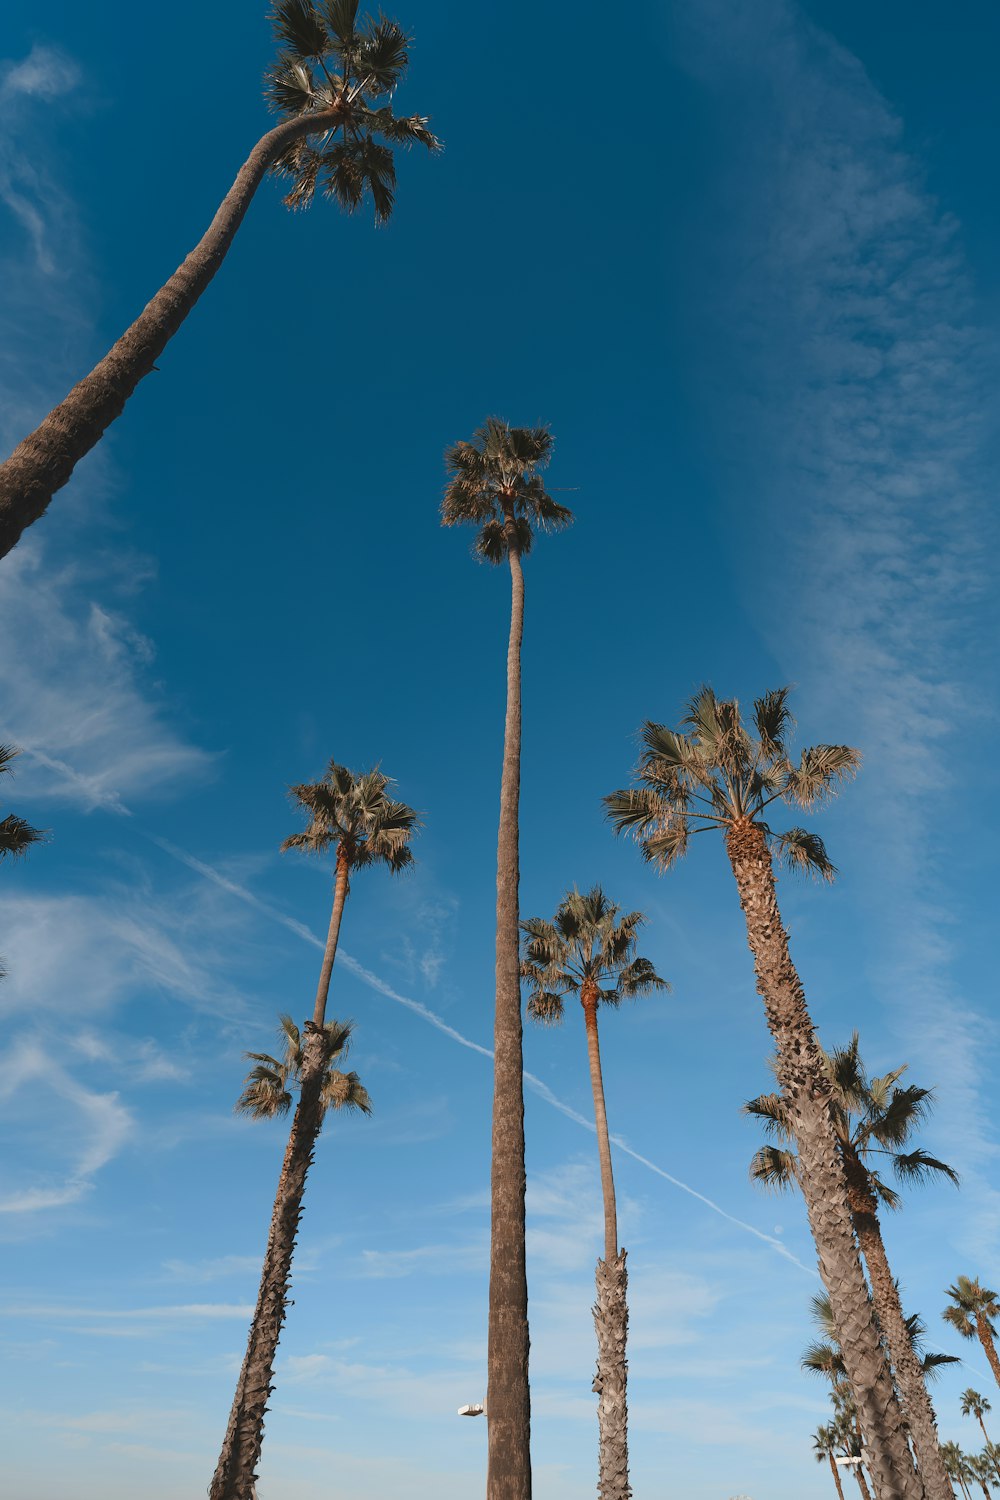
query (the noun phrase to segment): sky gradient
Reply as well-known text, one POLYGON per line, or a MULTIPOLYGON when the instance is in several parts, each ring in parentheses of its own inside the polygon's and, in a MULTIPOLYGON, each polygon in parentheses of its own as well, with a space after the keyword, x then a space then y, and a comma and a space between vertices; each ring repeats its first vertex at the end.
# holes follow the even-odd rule
MULTIPOLYGON (((674 988, 607 1017, 601 1040, 630 1287, 630 1443, 636 1495, 804 1500, 833 1491, 810 1446, 826 1391, 797 1367, 818 1282, 801 1202, 759 1193, 746 1178, 758 1137, 739 1105, 768 1085, 767 1034, 722 841, 699 839, 683 866, 659 879, 602 822, 599 797, 628 779, 643 718, 675 723, 700 682, 745 699, 792 681, 801 742, 848 741, 865 754, 860 778, 813 818, 841 872, 833 888, 782 878, 779 894, 813 1016, 828 1046, 859 1030, 868 1065, 937 1089, 923 1144, 961 1171, 963 1183, 915 1189, 884 1227, 891 1262, 934 1347, 963 1357, 933 1388, 943 1438, 979 1445, 958 1393, 991 1388, 986 1360, 939 1319, 956 1275, 1000 1276, 995 1075, 996 455, 1000 107, 993 78, 1000 14, 975 0, 941 16, 898 0, 678 0, 629 12, 626 60, 601 58, 602 8, 413 2, 397 15, 417 39, 399 107, 429 114, 447 150, 402 160, 397 212, 385 230, 323 202, 291 216, 266 182, 216 280, 115 427, 0 570, 0 736, 25 748, 2 805, 53 831, 50 843, 0 878, 2 1052, 0 1204, 4 1471, 16 1500, 183 1498, 205 1492, 218 1454, 255 1291, 285 1131, 234 1117, 246 1050, 271 1050, 278 1011, 309 1012, 329 910, 330 870, 277 849, 297 824, 285 788, 319 776, 331 755, 358 770, 378 761, 425 820, 412 875, 359 874, 347 909, 329 1013, 357 1022, 352 1061, 374 1099, 372 1119, 328 1120, 311 1177, 261 1469, 260 1500, 464 1499, 483 1483, 485 1428, 454 1413, 484 1395, 495 857, 509 581, 438 524, 444 449, 493 413, 555 433, 550 482, 578 519, 527 560, 521 910, 550 917, 567 886, 594 883, 649 918, 641 947, 674 988), (595 74, 626 107, 619 121, 593 120, 595 74)), ((5 28, 0 78, 0 433, 8 450, 92 363, 193 245, 267 119, 258 82, 272 53, 264 3, 137 14, 121 2, 18 4, 5 28)), ((536 1500, 570 1500, 595 1483, 593 1280, 602 1223, 583 1028, 572 1013, 559 1031, 526 1029, 533 1444, 536 1500)))

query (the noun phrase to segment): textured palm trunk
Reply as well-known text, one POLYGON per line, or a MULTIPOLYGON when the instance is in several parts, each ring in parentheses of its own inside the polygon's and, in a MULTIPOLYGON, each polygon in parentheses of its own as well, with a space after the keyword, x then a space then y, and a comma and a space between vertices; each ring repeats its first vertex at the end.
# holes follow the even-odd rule
POLYGON ((836 1463, 832 1449, 827 1454, 831 1470, 835 1483, 839 1500, 844 1500, 844 1494, 840 1477, 839 1467, 836 1463))
POLYGON ((260 1454, 275 1357, 287 1307, 292 1261, 306 1180, 322 1122, 321 1088, 326 1059, 325 1036, 309 1021, 305 1024, 300 1092, 277 1190, 254 1318, 219 1461, 209 1491, 210 1500, 250 1500, 260 1454))
POLYGON ((580 994, 585 1022, 601 1174, 605 1229, 605 1256, 596 1266, 596 1302, 593 1310, 598 1346, 598 1361, 593 1387, 598 1396, 599 1446, 599 1494, 603 1500, 630 1500, 627 1419, 627 1329, 628 1325, 626 1251, 618 1249, 616 1203, 599 1044, 596 986, 586 984, 580 994))
POLYGON ((332 973, 337 950, 344 907, 349 890, 350 863, 344 845, 339 844, 336 857, 334 891, 330 920, 315 1002, 313 1021, 318 1028, 323 1028, 332 973))
POLYGON ((747 818, 730 826, 726 844, 744 913, 757 981, 778 1055, 777 1076, 792 1119, 799 1155, 801 1184, 824 1285, 827 1291, 864 1438, 877 1500, 923 1500, 923 1485, 913 1464, 891 1377, 873 1317, 853 1231, 844 1174, 830 1115, 830 1086, 824 1074, 802 987, 791 958, 777 902, 771 857, 763 830, 747 818))
POLYGON ((297 139, 336 127, 341 115, 339 108, 282 122, 260 139, 245 162, 202 239, 95 368, 74 387, 0 467, 0 558, 8 554, 24 530, 44 513, 54 492, 68 481, 76 464, 94 447, 113 420, 118 417, 141 379, 154 368, 155 361, 180 327, 220 267, 264 175, 283 150, 297 139))
POLYGON ((942 1458, 935 1417, 921 1366, 914 1352, 894 1279, 888 1263, 877 1214, 877 1204, 864 1166, 849 1142, 841 1147, 846 1171, 849 1204, 857 1240, 868 1269, 873 1304, 880 1328, 887 1343, 897 1386, 917 1463, 928 1500, 954 1500, 954 1492, 942 1458))
POLYGON ((993 1500, 990 1494, 990 1490, 985 1480, 981 1476, 977 1475, 977 1476, 987 1500, 993 1500))
POLYGON ((1000 1387, 1000 1362, 988 1322, 984 1314, 980 1313, 975 1318, 977 1332, 998 1385, 1000 1387))
POLYGON ((511 514, 506 517, 512 592, 507 668, 507 692, 498 843, 497 880, 496 981, 491 1187, 491 1236, 489 1302, 487 1412, 488 1435, 487 1500, 531 1500, 527 1293, 525 1246, 525 1177, 522 1030, 519 956, 519 870, 518 823, 521 723, 520 661, 524 608, 524 578, 511 514))
POLYGON ((599 1442, 599 1474, 598 1493, 602 1500, 631 1500, 628 1458, 627 1370, 626 1350, 628 1322, 626 1253, 623 1249, 619 1254, 598 1262, 596 1270, 596 1300, 593 1311, 598 1347, 597 1369, 592 1387, 598 1396, 599 1442))

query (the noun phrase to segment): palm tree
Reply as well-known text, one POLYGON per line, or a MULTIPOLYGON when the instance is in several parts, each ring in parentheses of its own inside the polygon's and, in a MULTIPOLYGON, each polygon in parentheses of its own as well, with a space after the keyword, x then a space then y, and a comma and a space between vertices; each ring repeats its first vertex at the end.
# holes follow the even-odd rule
MULTIPOLYGON (((13 814, 9 814, 0 821, 0 862, 5 858, 17 858, 24 855, 29 847, 45 840, 45 833, 29 824, 26 820, 13 814)), ((21 751, 10 744, 0 744, 0 774, 12 774, 12 761, 21 751)))
POLYGON ((983 1454, 971 1455, 966 1458, 966 1465, 969 1475, 979 1482, 987 1500, 991 1500, 990 1491, 990 1485, 995 1484, 994 1471, 988 1456, 983 1454))
POLYGON ((627 1424, 627 1289, 626 1250, 618 1248, 616 1204, 598 1035, 598 1008, 618 1006, 625 999, 668 988, 649 960, 635 955, 638 930, 646 918, 638 911, 623 916, 598 885, 584 895, 574 888, 559 905, 553 923, 535 917, 520 924, 525 935, 521 973, 533 985, 527 1010, 534 1019, 547 1023, 562 1021, 565 995, 578 994, 583 1011, 599 1153, 605 1224, 605 1252, 596 1269, 597 1298, 594 1313, 598 1344, 598 1359, 594 1387, 599 1397, 599 1493, 603 1500, 630 1500, 627 1424))
MULTIPOLYGON (((829 1299, 825 1294, 817 1294, 811 1298, 811 1317, 823 1336, 806 1347, 800 1359, 801 1368, 808 1372, 822 1375, 830 1384, 829 1396, 834 1409, 833 1431, 845 1457, 861 1458, 863 1448, 857 1410, 847 1377, 829 1299)), ((862 1465, 858 1463, 851 1466, 863 1500, 871 1500, 862 1465)))
POLYGON ((991 1410, 991 1404, 986 1398, 972 1388, 968 1388, 962 1393, 961 1402, 961 1413, 966 1416, 972 1415, 979 1423, 987 1446, 991 1442, 983 1420, 985 1414, 991 1410))
MULTIPOLYGON (((899 1182, 919 1182, 936 1173, 958 1184, 956 1172, 921 1148, 903 1151, 929 1110, 933 1091, 912 1085, 898 1087, 906 1064, 881 1077, 869 1079, 859 1050, 857 1031, 848 1046, 829 1053, 819 1048, 821 1063, 831 1089, 831 1116, 847 1180, 848 1198, 855 1233, 868 1270, 873 1305, 891 1359, 901 1403, 910 1426, 919 1467, 929 1495, 948 1500, 950 1485, 941 1457, 935 1415, 924 1380, 925 1369, 914 1352, 895 1281, 890 1270, 877 1213, 878 1202, 893 1210, 901 1205, 901 1196, 880 1177, 874 1158, 888 1157, 899 1182)), ((785 1188, 797 1179, 797 1158, 788 1148, 795 1135, 785 1099, 773 1092, 747 1102, 745 1111, 763 1120, 766 1129, 783 1144, 762 1146, 751 1162, 751 1177, 766 1185, 785 1188)), ((935 1365, 952 1361, 950 1356, 928 1356, 935 1365)))
POLYGON ((507 690, 497 858, 496 997, 495 1001, 487 1415, 488 1425, 488 1500, 529 1500, 531 1490, 527 1299, 525 1252, 525 1179, 519 943, 519 808, 521 720, 520 660, 524 613, 523 557, 532 549, 533 527, 547 532, 570 524, 572 513, 547 494, 539 472, 550 460, 553 439, 546 428, 513 428, 497 418, 489 418, 470 441, 457 442, 446 453, 448 480, 440 512, 444 526, 471 523, 479 528, 473 550, 480 559, 499 566, 506 558, 511 574, 511 617, 507 657, 507 690))
POLYGON ((439 145, 422 116, 394 116, 389 101, 407 68, 409 39, 394 20, 358 18, 358 0, 275 0, 272 17, 280 52, 266 79, 266 99, 282 120, 258 140, 201 240, 99 363, 16 449, 0 469, 0 558, 9 552, 26 528, 42 515, 55 491, 67 483, 76 464, 95 446, 196 304, 221 265, 264 176, 270 170, 292 179, 285 203, 294 209, 306 206, 318 188, 351 213, 370 197, 377 221, 387 220, 393 208, 395 176, 392 147, 419 143, 434 151, 439 145))
POLYGON ((327 1107, 348 1105, 368 1111, 367 1096, 355 1076, 330 1070, 331 1061, 345 1052, 351 1027, 326 1020, 325 1012, 343 912, 354 870, 378 863, 397 873, 413 863, 409 842, 419 825, 415 811, 387 795, 392 782, 378 768, 356 776, 333 759, 320 783, 292 786, 291 795, 309 815, 308 828, 287 838, 281 846, 318 854, 335 847, 335 875, 331 918, 312 1019, 305 1023, 302 1036, 288 1017, 281 1018, 287 1048, 281 1063, 266 1054, 249 1054, 255 1061, 236 1109, 260 1118, 286 1113, 290 1105, 289 1080, 298 1081, 299 1095, 277 1190, 255 1314, 220 1457, 209 1492, 210 1500, 246 1500, 254 1483, 276 1350, 285 1314, 292 1256, 307 1175, 327 1107))
POLYGON ((755 737, 743 723, 737 701, 719 700, 708 686, 691 700, 682 733, 648 721, 641 732, 645 747, 638 770, 639 785, 614 793, 604 800, 615 830, 632 832, 648 860, 664 870, 685 854, 691 833, 722 830, 743 910, 761 998, 778 1053, 777 1078, 790 1114, 801 1164, 801 1181, 822 1278, 830 1296, 880 1500, 909 1500, 922 1494, 872 1312, 852 1225, 845 1177, 832 1120, 830 1093, 800 979, 794 966, 777 900, 772 851, 790 866, 831 880, 836 872, 819 837, 799 827, 775 834, 764 817, 775 801, 810 808, 834 792, 841 781, 855 772, 861 756, 848 746, 820 745, 803 751, 795 764, 785 744, 791 725, 787 688, 770 692, 754 703, 755 737))
POLYGON ((978 1336, 998 1384, 1000 1384, 1000 1363, 994 1341, 997 1332, 994 1321, 1000 1316, 1000 1302, 995 1292, 983 1287, 977 1279, 959 1276, 955 1284, 946 1290, 953 1304, 941 1314, 965 1339, 978 1336))
POLYGON ((971 1500, 966 1480, 970 1477, 967 1458, 956 1442, 950 1442, 942 1445, 942 1456, 945 1468, 950 1478, 958 1483, 966 1500, 971 1500))
POLYGON ((814 1435, 813 1443, 816 1461, 821 1462, 828 1459, 838 1494, 839 1500, 844 1500, 844 1494, 840 1477, 839 1468, 835 1460, 838 1440, 838 1435, 834 1424, 820 1425, 814 1435))

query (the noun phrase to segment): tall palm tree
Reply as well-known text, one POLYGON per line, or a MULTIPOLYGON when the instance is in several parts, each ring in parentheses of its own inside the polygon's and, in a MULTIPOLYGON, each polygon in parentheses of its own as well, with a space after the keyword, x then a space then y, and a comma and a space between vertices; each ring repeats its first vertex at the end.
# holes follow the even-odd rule
POLYGON ((377 221, 387 220, 393 208, 395 176, 392 147, 419 143, 433 150, 439 146, 422 116, 394 116, 389 101, 407 68, 409 39, 394 20, 358 18, 358 0, 274 0, 272 18, 280 52, 266 79, 266 99, 282 120, 256 143, 201 240, 99 363, 15 450, 0 468, 0 558, 9 552, 26 528, 43 514, 54 492, 68 481, 76 464, 95 446, 196 304, 221 265, 260 184, 269 169, 292 180, 285 203, 294 209, 306 206, 318 188, 351 213, 370 197, 377 221))
POLYGON ((983 1454, 969 1455, 966 1459, 966 1467, 969 1475, 979 1483, 987 1500, 991 1500, 990 1485, 996 1483, 994 1470, 987 1455, 983 1454))
MULTIPOLYGON (((29 824, 26 820, 14 814, 8 814, 0 823, 0 862, 5 858, 17 858, 24 855, 29 847, 45 840, 45 833, 29 824)), ((0 774, 12 774, 12 762, 21 751, 10 744, 0 744, 0 774)))
POLYGON ((531 549, 535 529, 550 531, 569 525, 573 514, 547 494, 540 473, 550 459, 553 441, 547 428, 515 428, 491 416, 469 441, 460 441, 446 451, 447 484, 440 512, 443 526, 471 523, 479 528, 473 550, 479 558, 497 566, 507 560, 511 578, 511 614, 507 656, 507 689, 497 857, 496 958, 487 1411, 489 1500, 529 1500, 531 1491, 527 1297, 525 1254, 525 1182, 521 1004, 519 962, 519 806, 521 723, 521 654, 525 593, 522 560, 531 549))
POLYGON ((844 1494, 838 1465, 835 1460, 838 1442, 838 1435, 834 1424, 826 1424, 818 1427, 814 1435, 813 1444, 816 1461, 821 1463, 824 1459, 828 1459, 838 1494, 839 1500, 844 1500, 844 1494))
POLYGON ((956 1442, 950 1442, 942 1445, 942 1456, 945 1467, 951 1479, 958 1483, 966 1500, 971 1500, 967 1482, 970 1477, 967 1458, 956 1442))
MULTIPOLYGON (((907 1152, 903 1150, 929 1110, 933 1091, 912 1085, 898 1086, 907 1065, 869 1080, 860 1051, 857 1031, 848 1046, 829 1053, 819 1048, 821 1063, 831 1088, 831 1116, 845 1171, 852 1222, 868 1270, 873 1306, 890 1355, 901 1404, 910 1426, 919 1467, 929 1496, 949 1497, 950 1484, 941 1456, 934 1411, 927 1391, 922 1364, 913 1349, 895 1280, 890 1270, 877 1213, 878 1202, 893 1210, 901 1205, 900 1195, 881 1178, 875 1159, 888 1157, 899 1182, 914 1183, 936 1174, 958 1183, 954 1170, 919 1147, 907 1152)), ((790 1112, 781 1094, 761 1095, 744 1105, 745 1111, 763 1120, 766 1129, 783 1144, 763 1146, 752 1159, 751 1176, 766 1185, 785 1187, 797 1180, 797 1158, 788 1148, 795 1138, 790 1112)), ((951 1362, 950 1356, 931 1356, 936 1363, 951 1362)))
POLYGON ((857 770, 860 754, 848 746, 820 745, 803 751, 794 763, 785 744, 791 727, 787 688, 770 692, 753 704, 754 735, 744 723, 736 700, 720 700, 705 686, 691 701, 681 732, 648 721, 641 732, 645 748, 638 770, 638 784, 604 799, 615 830, 634 834, 647 860, 664 870, 685 854, 692 833, 714 829, 722 831, 744 914, 760 993, 778 1056, 776 1075, 791 1117, 801 1165, 801 1180, 821 1274, 831 1300, 879 1500, 911 1500, 922 1495, 871 1307, 853 1231, 844 1172, 832 1119, 829 1082, 824 1072, 801 981, 793 963, 777 900, 772 850, 789 866, 832 880, 835 872, 820 837, 799 827, 776 834, 765 818, 775 801, 810 808, 834 793, 839 783, 857 770))
POLYGON ((326 1005, 344 908, 353 871, 380 863, 396 874, 414 862, 409 842, 419 825, 415 811, 387 794, 392 781, 377 769, 356 776, 333 759, 320 782, 293 786, 290 793, 309 816, 308 828, 287 838, 281 847, 319 854, 335 848, 335 876, 331 918, 312 1019, 305 1023, 302 1036, 287 1016, 281 1019, 287 1047, 281 1064, 265 1054, 249 1054, 256 1061, 236 1109, 259 1117, 286 1113, 291 1103, 288 1080, 298 1081, 299 1095, 277 1189, 256 1310, 218 1465, 209 1492, 210 1500, 249 1500, 262 1444, 264 1417, 278 1341, 285 1314, 292 1256, 307 1175, 326 1109, 346 1105, 368 1110, 367 1097, 354 1075, 329 1070, 331 1061, 345 1053, 351 1026, 326 1021, 326 1005))
POLYGON ((977 1279, 959 1276, 955 1284, 946 1290, 953 1303, 941 1314, 963 1337, 971 1339, 978 1336, 999 1386, 1000 1384, 1000 1363, 994 1341, 997 1333, 995 1321, 1000 1315, 1000 1302, 995 1292, 983 1287, 977 1279))
POLYGON ((562 1021, 566 995, 577 995, 583 1009, 600 1165, 605 1225, 605 1251, 596 1268, 597 1298, 594 1313, 598 1344, 598 1360, 594 1388, 599 1397, 599 1494, 603 1500, 630 1500, 627 1423, 627 1286, 626 1251, 618 1246, 616 1202, 599 1045, 598 1012, 601 1007, 618 1007, 623 1000, 670 987, 656 973, 650 960, 635 955, 639 927, 647 920, 640 911, 621 915, 619 907, 608 900, 599 885, 584 895, 575 888, 560 903, 552 923, 536 917, 521 923, 524 938, 521 974, 532 983, 527 1012, 536 1020, 547 1023, 562 1021))
POLYGON ((989 1436, 983 1419, 985 1414, 991 1410, 991 1404, 986 1397, 971 1388, 967 1388, 961 1395, 961 1411, 964 1416, 973 1415, 978 1422, 983 1433, 985 1443, 984 1454, 1000 1481, 1000 1464, 995 1446, 989 1436))

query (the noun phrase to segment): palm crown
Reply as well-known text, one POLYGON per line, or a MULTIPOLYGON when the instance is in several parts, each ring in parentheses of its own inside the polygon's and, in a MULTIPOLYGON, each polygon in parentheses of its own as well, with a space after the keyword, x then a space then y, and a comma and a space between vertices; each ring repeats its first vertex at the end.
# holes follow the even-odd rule
POLYGON ((434 151, 440 147, 423 116, 396 117, 388 102, 408 65, 409 39, 394 20, 358 16, 358 0, 276 0, 271 17, 282 51, 265 79, 265 94, 272 108, 285 119, 334 110, 339 118, 322 137, 294 142, 276 161, 275 170, 294 180, 285 202, 294 209, 308 206, 318 188, 351 213, 370 196, 377 222, 385 222, 393 211, 396 179, 392 146, 419 143, 434 151))
POLYGON ((946 1290, 953 1303, 941 1314, 962 1336, 971 1339, 977 1335, 977 1322, 981 1317, 990 1335, 995 1337, 997 1331, 993 1321, 1000 1316, 1000 1302, 995 1292, 983 1287, 977 1279, 959 1276, 955 1284, 946 1290))
MULTIPOLYGON (((45 834, 31 825, 25 820, 12 813, 0 821, 0 861, 6 857, 15 858, 24 854, 30 846, 44 840, 45 834)), ((0 744, 0 774, 11 774, 11 763, 20 751, 12 745, 0 744)))
POLYGON ((586 992, 600 1005, 618 1006, 622 1000, 670 987, 656 972, 651 961, 635 955, 638 929, 647 920, 640 911, 621 916, 619 907, 608 900, 599 886, 584 894, 573 888, 559 905, 553 923, 535 917, 520 923, 524 935, 521 974, 533 984, 527 1010, 537 1021, 556 1022, 563 1018, 564 995, 586 992))
POLYGON ((572 512, 548 495, 538 471, 549 463, 553 440, 547 428, 515 428, 492 416, 475 433, 472 441, 460 441, 446 451, 445 462, 449 477, 441 508, 442 525, 471 523, 480 527, 473 549, 480 558, 494 564, 502 563, 512 544, 522 556, 531 551, 534 527, 547 532, 572 523, 572 512))
POLYGON ((339 856, 351 870, 381 862, 395 874, 414 863, 409 841, 420 825, 417 813, 406 804, 389 797, 387 789, 396 784, 377 768, 357 775, 332 759, 324 776, 318 783, 294 785, 289 793, 309 815, 309 827, 284 839, 281 850, 298 849, 320 855, 336 844, 339 856))
MULTIPOLYGON (((800 1365, 803 1370, 825 1376, 831 1383, 837 1403, 850 1403, 849 1386, 846 1382, 846 1370, 829 1296, 820 1292, 811 1298, 811 1312, 813 1321, 824 1336, 808 1345, 800 1358, 800 1365)), ((905 1317, 906 1330, 911 1344, 920 1362, 925 1378, 935 1380, 942 1365, 958 1362, 955 1356, 935 1352, 924 1353, 926 1326, 918 1313, 913 1313, 905 1317)))
MULTIPOLYGON (((290 1087, 299 1081, 304 1061, 300 1030, 286 1013, 279 1017, 279 1036, 284 1044, 283 1055, 279 1060, 270 1055, 248 1052, 243 1055, 256 1064, 247 1075, 244 1088, 235 1105, 235 1110, 257 1119, 269 1119, 287 1114, 292 1102, 290 1087)), ((324 1025, 325 1062, 320 1097, 322 1110, 347 1108, 371 1113, 370 1099, 356 1072, 344 1073, 331 1066, 334 1061, 346 1057, 354 1023, 331 1020, 324 1025)))
MULTIPOLYGON (((820 1049, 821 1066, 832 1084, 831 1109, 835 1133, 842 1146, 852 1150, 865 1166, 868 1182, 878 1201, 893 1210, 900 1206, 900 1195, 884 1181, 871 1159, 888 1156, 896 1179, 903 1183, 918 1182, 933 1174, 942 1174, 957 1185, 959 1178, 954 1170, 919 1147, 909 1152, 902 1150, 931 1107, 933 1091, 912 1085, 897 1087, 906 1065, 882 1076, 869 1079, 859 1049, 859 1037, 856 1031, 847 1047, 828 1053, 820 1049)), ((781 1146, 765 1145, 752 1157, 750 1177, 768 1186, 788 1187, 795 1178, 796 1157, 786 1146, 795 1138, 787 1103, 775 1092, 747 1101, 744 1111, 762 1120, 767 1133, 781 1141, 781 1146)))
POLYGON ((836 873, 820 837, 799 827, 775 834, 763 819, 764 811, 775 801, 808 809, 834 793, 839 782, 855 772, 860 762, 860 752, 847 746, 821 744, 802 751, 797 762, 790 757, 786 742, 793 723, 787 704, 790 688, 776 689, 753 702, 754 735, 746 728, 737 700, 722 700, 706 685, 691 700, 680 731, 647 720, 641 732, 644 749, 637 770, 638 786, 615 792, 604 799, 607 813, 617 832, 630 832, 640 845, 645 858, 665 869, 686 853, 690 833, 753 821, 763 829, 773 849, 787 865, 832 879, 836 873))
POLYGON ((982 1416, 991 1410, 991 1405, 987 1398, 971 1388, 967 1388, 963 1393, 961 1399, 961 1411, 964 1416, 973 1415, 977 1420, 981 1420, 982 1416))

